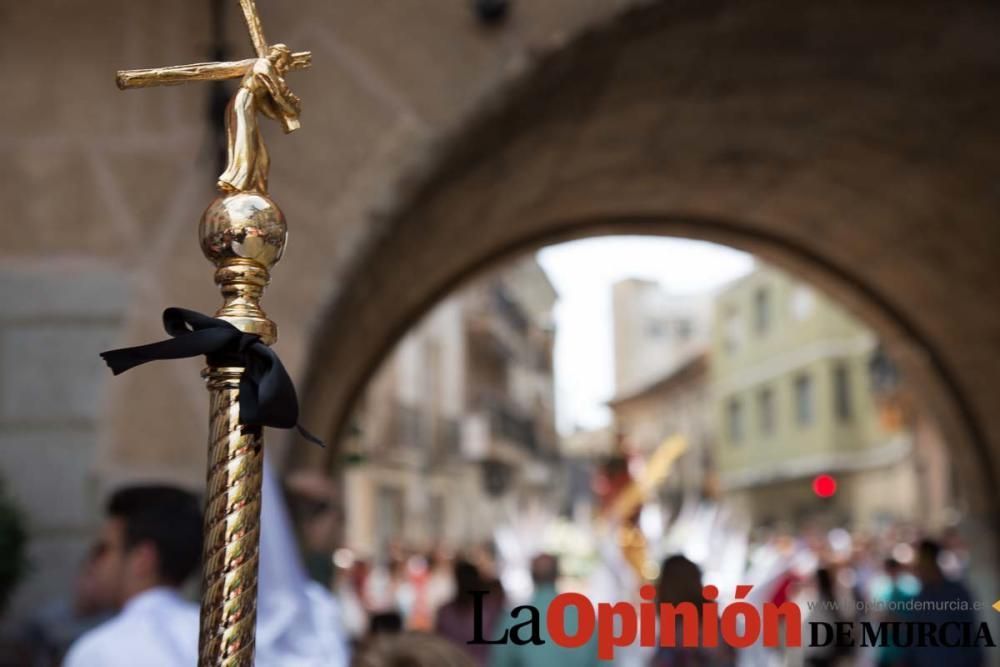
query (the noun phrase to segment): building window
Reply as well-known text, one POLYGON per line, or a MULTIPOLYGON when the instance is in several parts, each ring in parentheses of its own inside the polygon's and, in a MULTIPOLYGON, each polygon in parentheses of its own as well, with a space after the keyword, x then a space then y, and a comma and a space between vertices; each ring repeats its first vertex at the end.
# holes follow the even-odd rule
POLYGON ((738 350, 742 341, 742 323, 738 311, 734 308, 727 308, 723 317, 723 327, 724 347, 727 353, 733 353, 738 350))
POLYGON ((795 380, 795 386, 794 390, 796 419, 798 425, 803 426, 810 425, 814 420, 814 410, 813 385, 811 377, 807 375, 800 375, 795 380))
POLYGON ((852 416, 852 406, 849 368, 846 363, 838 363, 834 368, 833 374, 834 388, 835 413, 838 419, 845 422, 850 420, 852 416))
POLYGON ((677 340, 685 341, 691 338, 693 333, 693 327, 691 321, 686 319, 678 319, 675 324, 677 340))
POLYGON ((646 327, 646 337, 654 339, 660 339, 665 337, 668 332, 668 327, 663 321, 655 319, 647 320, 646 327))
POLYGON ((760 430, 763 435, 771 435, 775 432, 776 422, 774 391, 770 388, 764 388, 758 394, 758 415, 760 430))
POLYGON ((727 408, 727 419, 729 439, 733 443, 737 443, 743 440, 743 415, 742 404, 739 399, 734 398, 729 401, 727 408))
POLYGON ((434 538, 439 541, 444 539, 445 535, 445 530, 447 513, 445 499, 440 495, 436 494, 431 496, 429 507, 430 531, 434 538))
POLYGON ((771 306, 770 293, 767 288, 760 288, 755 292, 754 299, 754 329, 757 334, 765 334, 770 327, 771 321, 771 306))
POLYGON ((399 539, 404 524, 403 517, 404 509, 403 494, 398 488, 388 485, 380 485, 376 489, 375 507, 376 523, 375 529, 376 537, 380 548, 384 549, 395 540, 399 539))

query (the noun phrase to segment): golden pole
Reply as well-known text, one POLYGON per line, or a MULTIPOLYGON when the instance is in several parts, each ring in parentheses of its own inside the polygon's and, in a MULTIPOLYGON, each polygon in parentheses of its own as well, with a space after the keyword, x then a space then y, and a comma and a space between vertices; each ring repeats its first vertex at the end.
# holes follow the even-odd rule
MULTIPOLYGON (((288 88, 283 76, 289 71, 311 66, 310 52, 293 52, 282 44, 267 45, 254 0, 239 0, 257 57, 236 62, 208 63, 117 72, 116 80, 120 89, 177 84, 196 80, 243 79, 227 110, 228 165, 217 184, 222 195, 213 201, 200 219, 199 234, 202 251, 216 266, 215 281, 220 287, 225 302, 215 315, 245 333, 255 334, 267 346, 277 340, 277 328, 260 307, 260 299, 270 277, 269 271, 280 258, 288 235, 283 213, 267 195, 269 158, 257 125, 261 112, 280 121, 286 133, 298 128, 299 100, 288 88)), ((210 430, 208 446, 207 492, 204 522, 203 582, 199 642, 199 667, 252 667, 254 661, 260 517, 263 464, 261 427, 244 425, 240 418, 240 389, 244 360, 235 352, 231 358, 211 359, 203 373, 210 393, 210 430)))
POLYGON ((205 372, 210 393, 210 421, 207 486, 204 522, 204 546, 199 653, 199 665, 253 666, 255 635, 259 532, 262 479, 262 439, 260 429, 241 426, 239 422, 239 383, 243 369, 238 367, 208 367, 205 372))
MULTIPOLYGON (((199 667, 252 667, 254 654, 263 460, 261 428, 243 425, 240 420, 240 379, 246 369, 223 360, 203 370, 210 396, 210 422, 206 501, 204 519, 204 541, 199 653, 199 667)), ((264 194, 248 192, 223 196, 215 200, 204 213, 199 229, 203 253, 218 266, 215 277, 225 300, 216 315, 245 332, 256 334, 269 346, 277 339, 277 328, 258 305, 269 278, 269 269, 279 260, 287 235, 285 222, 279 208, 264 194)))

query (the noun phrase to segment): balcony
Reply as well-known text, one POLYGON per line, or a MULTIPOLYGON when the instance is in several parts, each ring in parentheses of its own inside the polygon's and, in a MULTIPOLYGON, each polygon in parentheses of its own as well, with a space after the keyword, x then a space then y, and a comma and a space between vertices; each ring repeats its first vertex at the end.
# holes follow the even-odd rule
POLYGON ((530 320, 518 303, 513 300, 501 285, 494 285, 490 290, 490 304, 492 311, 498 313, 507 325, 521 337, 527 334, 530 324, 530 320))
POLYGON ((538 358, 544 350, 540 350, 529 316, 501 285, 493 285, 469 295, 467 317, 469 332, 483 345, 499 358, 507 361, 519 359, 523 362, 529 359, 539 364, 538 358))
POLYGON ((396 400, 385 413, 382 422, 373 429, 372 449, 384 458, 420 466, 436 465, 458 457, 460 453, 460 423, 458 419, 448 417, 396 400))
POLYGON ((523 415, 506 400, 495 396, 485 395, 474 401, 473 411, 464 418, 462 440, 462 454, 468 460, 480 460, 494 458, 512 463, 519 463, 547 457, 548 451, 547 442, 540 438, 540 422, 536 417, 523 415))

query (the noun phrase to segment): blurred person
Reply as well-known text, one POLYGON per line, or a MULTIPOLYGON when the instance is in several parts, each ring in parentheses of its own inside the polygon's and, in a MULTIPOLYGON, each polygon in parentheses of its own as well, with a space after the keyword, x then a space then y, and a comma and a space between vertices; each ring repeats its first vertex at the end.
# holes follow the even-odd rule
MULTIPOLYGON (((583 667, 598 665, 596 635, 586 644, 578 648, 568 649, 554 643, 548 633, 546 624, 541 623, 539 636, 546 643, 539 645, 534 644, 520 645, 512 643, 493 645, 489 662, 490 667, 583 667)), ((541 554, 531 561, 531 575, 535 590, 527 604, 539 609, 542 619, 557 593, 556 588, 559 566, 556 556, 541 554)), ((577 610, 572 608, 567 611, 565 619, 565 632, 571 636, 576 635, 578 626, 577 610)), ((498 637, 525 619, 509 617, 506 623, 501 624, 491 637, 498 637)))
POLYGON ((400 627, 403 623, 402 616, 399 608, 394 584, 390 569, 391 565, 385 562, 385 556, 378 556, 371 568, 365 572, 361 597, 369 618, 369 630, 367 634, 371 635, 376 627, 383 627, 377 619, 389 615, 400 618, 400 627))
POLYGON ((409 632, 400 634, 380 635, 356 655, 351 667, 475 667, 473 660, 465 653, 455 647, 445 639, 418 632, 409 632))
POLYGON ((341 564, 337 564, 333 580, 333 593, 341 606, 344 629, 351 641, 359 639, 364 635, 369 624, 368 613, 360 593, 362 589, 364 563, 360 559, 345 560, 341 564))
MULTIPOLYGON (((817 534, 806 531, 803 537, 795 537, 777 527, 772 527, 758 534, 757 542, 750 551, 746 567, 731 581, 752 584, 753 588, 747 599, 757 606, 769 603, 779 605, 796 600, 807 592, 803 582, 814 567, 815 549, 820 543, 817 534)), ((765 646, 761 638, 755 643, 740 650, 738 656, 738 664, 750 667, 758 667, 782 664, 802 664, 790 661, 789 655, 795 653, 796 648, 786 646, 782 641, 777 647, 765 646)), ((780 632, 784 635, 788 631, 783 622, 780 632)))
MULTIPOLYGON (((706 601, 703 594, 702 573, 698 566, 683 555, 671 555, 663 561, 657 586, 657 603, 676 605, 687 602, 694 605, 699 615, 699 629, 703 624, 700 615, 703 611, 703 605, 706 601)), ((718 647, 685 647, 681 646, 669 647, 658 647, 649 663, 650 667, 729 667, 735 664, 735 655, 733 649, 720 643, 718 647)), ((682 630, 679 626, 676 630, 676 637, 682 637, 682 630)), ((677 624, 683 623, 678 615, 677 624)))
POLYGON ((24 663, 37 667, 43 667, 59 664, 71 644, 84 633, 107 620, 114 611, 110 592, 98 575, 97 562, 102 553, 101 544, 95 544, 89 551, 80 565, 71 598, 61 599, 45 606, 31 617, 24 626, 22 643, 28 655, 24 663))
MULTIPOLYGON (((900 562, 892 557, 888 557, 883 564, 883 578, 873 584, 873 599, 882 610, 877 619, 882 622, 897 622, 903 620, 900 611, 902 605, 911 600, 919 593, 920 583, 914 576, 908 573, 900 562)), ((891 643, 891 639, 877 649, 877 667, 893 667, 899 663, 903 650, 891 643)))
MULTIPOLYGON (((815 604, 807 615, 803 635, 804 639, 810 637, 808 629, 812 624, 823 623, 836 627, 837 623, 852 620, 845 617, 840 610, 840 601, 836 593, 834 571, 828 567, 819 567, 814 574, 815 592, 815 604)), ((843 664, 851 653, 850 647, 837 646, 832 641, 829 645, 815 646, 804 644, 803 648, 804 664, 808 667, 833 667, 843 664)))
POLYGON ((948 578, 955 580, 963 578, 968 572, 970 557, 969 547, 957 525, 950 525, 941 532, 939 543, 941 548, 942 558, 939 564, 942 570, 948 578))
POLYGON ((475 623, 475 593, 488 592, 482 599, 482 614, 479 626, 490 631, 496 624, 504 603, 502 593, 498 593, 494 585, 484 579, 476 565, 460 557, 454 564, 455 596, 439 609, 435 621, 435 632, 451 642, 470 655, 479 666, 487 664, 490 646, 481 644, 467 644, 474 637, 475 623))
POLYGON ((879 561, 871 546, 870 540, 864 533, 853 537, 852 551, 848 561, 851 574, 851 593, 858 609, 867 610, 869 605, 865 604, 873 598, 873 587, 884 571, 885 563, 879 561))
POLYGON ((405 628, 413 603, 413 593, 408 577, 405 557, 400 549, 389 547, 388 553, 379 557, 375 565, 365 577, 362 598, 366 605, 367 611, 372 615, 398 614, 405 628))
POLYGON ((98 569, 97 564, 102 552, 99 544, 95 544, 89 551, 79 570, 74 589, 72 602, 73 610, 77 617, 84 618, 91 618, 109 615, 114 605, 111 593, 106 583, 101 581, 97 575, 98 569))
POLYGON ((329 477, 313 470, 300 470, 289 475, 285 482, 285 498, 290 512, 300 530, 304 564, 310 578, 325 587, 331 587, 334 570, 331 556, 335 549, 337 532, 341 522, 336 485, 329 477))
POLYGON ((349 581, 362 605, 366 610, 372 608, 372 606, 367 597, 367 582, 372 569, 370 562, 365 558, 357 558, 351 566, 347 577, 349 581))
POLYGON ((371 614, 369 618, 369 622, 368 639, 378 636, 400 634, 404 628, 404 620, 402 614, 398 611, 393 610, 391 611, 384 611, 371 614))
POLYGON ((437 611, 449 600, 455 595, 455 584, 452 574, 452 558, 443 547, 437 547, 428 557, 429 576, 427 584, 427 602, 431 618, 436 617, 437 611))
MULTIPOLYGON (((960 624, 976 624, 977 620, 973 605, 973 596, 963 584, 946 576, 941 566, 942 548, 938 542, 926 538, 919 542, 916 548, 916 574, 920 581, 921 589, 914 599, 916 609, 905 617, 906 622, 931 623, 939 630, 945 623, 960 624)), ((930 645, 923 647, 909 647, 904 649, 900 663, 909 667, 937 667, 943 665, 950 667, 979 667, 984 664, 984 654, 978 646, 952 647, 930 645)))
POLYGON ((407 586, 411 596, 411 602, 407 619, 407 626, 408 630, 425 631, 430 631, 433 625, 434 615, 429 601, 428 588, 431 576, 429 563, 426 557, 420 554, 413 554, 408 559, 405 566, 407 586))
POLYGON ((394 608, 399 610, 404 622, 404 627, 409 627, 414 612, 416 601, 416 591, 412 580, 409 566, 410 558, 401 548, 395 551, 391 560, 389 570, 391 594, 394 608))
POLYGON ((471 550, 468 560, 473 563, 479 573, 480 579, 491 587, 491 591, 497 589, 500 585, 500 576, 496 544, 492 541, 487 540, 477 545, 471 550))
MULTIPOLYGON (((81 638, 70 650, 66 667, 137 665, 147 667, 196 665, 199 628, 199 607, 182 599, 177 590, 199 564, 202 546, 202 518, 195 496, 171 487, 134 487, 112 495, 102 537, 105 553, 98 562, 99 575, 112 592, 116 606, 124 607, 119 615, 81 638)), ((265 456, 262 496, 256 635, 256 666, 261 667, 345 667, 349 653, 338 604, 327 588, 310 580, 301 558, 279 484, 265 456)))
MULTIPOLYGON (((258 582, 255 666, 260 667, 346 667, 350 653, 341 604, 330 591, 329 582, 321 584, 310 577, 297 542, 286 504, 286 499, 269 457, 265 456, 263 475, 258 582)), ((331 553, 325 558, 332 565, 331 553)))
POLYGON ((198 501, 193 494, 175 487, 147 485, 123 488, 111 496, 93 564, 93 584, 119 612, 116 616, 81 636, 71 647, 64 663, 65 667, 134 667, 140 655, 143 667, 188 667, 197 663, 199 608, 182 598, 179 589, 198 566, 202 548, 202 519, 198 501))
POLYGON ((485 605, 490 607, 493 612, 499 614, 507 603, 507 596, 502 577, 497 545, 492 539, 481 543, 474 551, 472 560, 479 574, 479 578, 484 590, 488 592, 485 605))

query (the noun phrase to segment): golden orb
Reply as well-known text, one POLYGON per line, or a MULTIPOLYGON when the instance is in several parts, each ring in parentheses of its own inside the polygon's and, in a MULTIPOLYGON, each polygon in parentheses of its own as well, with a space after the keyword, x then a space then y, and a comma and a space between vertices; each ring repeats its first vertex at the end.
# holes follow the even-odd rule
POLYGON ((265 195, 254 192, 241 192, 216 198, 203 213, 199 226, 200 245, 205 256, 218 267, 237 259, 252 260, 268 270, 280 259, 287 239, 287 228, 284 216, 276 204, 265 195))

